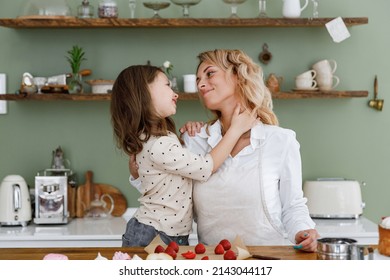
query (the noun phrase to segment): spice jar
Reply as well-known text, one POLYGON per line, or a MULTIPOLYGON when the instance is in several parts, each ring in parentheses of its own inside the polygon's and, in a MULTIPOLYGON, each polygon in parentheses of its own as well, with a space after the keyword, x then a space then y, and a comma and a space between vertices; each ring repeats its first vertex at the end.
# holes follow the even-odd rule
POLYGON ((101 18, 117 18, 118 16, 118 9, 116 1, 112 0, 104 0, 100 2, 98 8, 98 16, 101 18))
POLYGON ((78 6, 77 11, 77 16, 80 18, 92 18, 94 14, 94 9, 92 5, 90 4, 88 0, 83 0, 81 4, 81 5, 78 6))

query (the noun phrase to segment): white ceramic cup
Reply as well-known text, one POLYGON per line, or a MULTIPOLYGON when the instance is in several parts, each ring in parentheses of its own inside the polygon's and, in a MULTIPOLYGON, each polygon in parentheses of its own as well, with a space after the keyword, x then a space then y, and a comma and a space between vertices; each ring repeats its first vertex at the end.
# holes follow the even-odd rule
POLYGON ((337 68, 337 64, 335 60, 331 59, 325 60, 327 59, 323 60, 322 60, 315 63, 312 67, 316 72, 317 73, 317 77, 320 76, 324 75, 327 76, 334 74, 337 68))
POLYGON ((323 76, 317 77, 317 81, 319 89, 324 91, 328 91, 333 89, 339 84, 340 80, 337 76, 333 75, 329 75, 327 76, 323 76))
POLYGON ((317 82, 311 78, 296 78, 295 81, 295 85, 296 89, 300 89, 304 90, 315 89, 317 85, 317 82))
POLYGON ((299 78, 314 79, 317 75, 317 74, 315 70, 310 70, 308 71, 307 71, 298 75, 297 78, 299 78))
POLYGON ((194 74, 185 74, 187 75, 183 75, 184 87, 184 92, 189 93, 195 93, 198 91, 196 81, 196 75, 194 74))

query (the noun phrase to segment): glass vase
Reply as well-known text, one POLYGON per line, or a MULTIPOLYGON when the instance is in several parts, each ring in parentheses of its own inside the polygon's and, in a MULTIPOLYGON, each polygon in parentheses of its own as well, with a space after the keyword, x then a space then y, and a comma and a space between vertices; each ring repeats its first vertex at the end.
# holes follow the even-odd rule
POLYGON ((68 84, 68 90, 70 94, 78 94, 83 93, 82 75, 78 73, 73 73, 71 78, 69 79, 68 84))

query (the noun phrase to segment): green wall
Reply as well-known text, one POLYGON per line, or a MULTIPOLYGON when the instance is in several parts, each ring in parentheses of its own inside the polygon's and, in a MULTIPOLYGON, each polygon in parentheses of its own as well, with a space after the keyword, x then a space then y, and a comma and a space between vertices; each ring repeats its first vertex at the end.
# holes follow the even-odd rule
MULTIPOLYGON (((114 79, 121 70, 131 64, 140 64, 150 60, 152 64, 161 65, 166 60, 170 60, 182 86, 181 75, 195 72, 196 55, 203 50, 218 48, 240 48, 256 60, 265 42, 273 56, 272 62, 264 67, 265 74, 276 73, 284 77, 282 91, 294 88, 294 77, 310 68, 314 62, 327 58, 335 59, 339 64, 336 73, 341 81, 338 90, 369 90, 369 98, 332 99, 275 100, 274 107, 282 126, 295 130, 301 146, 304 180, 320 177, 342 177, 366 182, 368 186, 362 187, 363 199, 367 204, 363 215, 377 222, 381 216, 390 215, 390 187, 388 182, 390 174, 390 112, 385 101, 383 112, 375 111, 367 106, 368 100, 373 97, 373 78, 378 74, 379 88, 379 98, 387 98, 390 86, 388 69, 390 42, 388 33, 390 2, 386 0, 365 1, 361 0, 319 0, 320 17, 369 17, 369 24, 348 28, 352 36, 342 43, 334 43, 325 28, 188 28, 60 29, 15 29, 0 27, 0 73, 6 73, 8 78, 8 92, 14 92, 18 89, 22 73, 29 72, 36 76, 48 76, 69 72, 70 68, 65 58, 66 51, 76 44, 85 48, 87 60, 82 66, 93 70, 92 78, 114 79)), ((87 170, 94 171, 94 182, 114 184, 125 193, 130 207, 138 206, 137 193, 128 183, 127 158, 114 146, 109 113, 109 102, 31 101, 20 102, 8 101, 8 114, 0 116, 0 179, 9 174, 21 174, 32 188, 35 174, 40 170, 50 167, 52 150, 61 145, 72 168, 78 175, 80 184, 84 183, 84 175, 87 170)), ((192 17, 225 17, 229 15, 229 7, 220 0, 203 0, 199 5, 190 8, 192 17)), ((206 120, 208 116, 204 108, 196 101, 181 101, 175 119, 179 127, 188 120, 206 120)), ((13 18, 19 15, 21 8, 29 1, 15 0, 1 0, 0 18, 13 18)), ((256 17, 258 1, 248 0, 238 8, 241 17, 256 17)), ((268 14, 272 17, 282 17, 282 0, 268 1, 268 14)), ((181 7, 173 5, 161 12, 162 17, 181 17, 181 7)), ((129 13, 126 0, 118 0, 121 17, 128 17, 129 13)), ((139 3, 136 12, 137 17, 150 17, 152 13, 139 3)), ((311 15, 311 4, 302 14, 303 18, 311 15)), ((74 9, 81 1, 68 1, 74 9)), ((99 1, 90 1, 96 6, 99 1)))

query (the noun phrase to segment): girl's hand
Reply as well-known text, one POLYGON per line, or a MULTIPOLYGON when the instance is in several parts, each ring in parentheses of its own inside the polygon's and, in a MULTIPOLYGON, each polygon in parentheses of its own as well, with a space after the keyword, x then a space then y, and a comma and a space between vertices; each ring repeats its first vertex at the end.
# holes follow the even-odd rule
POLYGON ((135 179, 137 179, 139 176, 138 171, 139 167, 137 163, 136 162, 136 157, 135 155, 131 155, 129 159, 129 164, 128 162, 129 168, 129 169, 131 176, 135 179))
POLYGON ((228 130, 233 129, 238 132, 240 133, 240 135, 246 132, 252 128, 256 123, 257 121, 257 117, 255 109, 251 112, 247 110, 244 110, 244 111, 240 113, 240 104, 237 104, 237 105, 234 111, 231 123, 231 127, 228 130))
POLYGON ((317 240, 319 236, 318 232, 314 229, 310 229, 306 230, 300 231, 295 235, 296 244, 293 249, 296 249, 308 252, 316 252, 317 250, 317 240))
POLYGON ((190 135, 189 136, 193 137, 197 134, 195 133, 199 133, 204 124, 204 122, 200 121, 187 121, 179 130, 181 134, 182 134, 186 132, 190 135))

